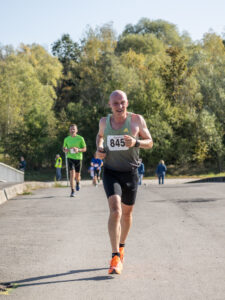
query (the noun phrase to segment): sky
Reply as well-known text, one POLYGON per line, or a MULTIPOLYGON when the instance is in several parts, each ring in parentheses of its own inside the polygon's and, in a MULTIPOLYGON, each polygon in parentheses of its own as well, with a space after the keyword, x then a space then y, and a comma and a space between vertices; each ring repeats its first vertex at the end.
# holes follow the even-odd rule
POLYGON ((121 34, 127 24, 137 24, 140 19, 144 17, 153 20, 161 19, 177 25, 179 32, 187 31, 194 41, 202 39, 203 35, 211 29, 221 36, 225 31, 225 0, 146 0, 43 0, 0 0, 0 45, 13 45, 16 49, 21 43, 28 44, 36 43, 44 46, 49 52, 51 49, 51 45, 65 33, 68 33, 74 41, 78 42, 85 34, 88 25, 93 28, 101 26, 107 23, 112 22, 114 29, 118 35, 121 34))

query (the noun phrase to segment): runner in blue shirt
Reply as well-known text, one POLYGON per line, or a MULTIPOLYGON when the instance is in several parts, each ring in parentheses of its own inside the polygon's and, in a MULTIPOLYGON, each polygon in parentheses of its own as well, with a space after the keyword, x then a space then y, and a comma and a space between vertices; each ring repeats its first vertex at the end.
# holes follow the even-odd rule
POLYGON ((96 154, 95 154, 91 161, 91 165, 94 169, 94 172, 93 183, 96 187, 97 185, 100 181, 100 178, 101 168, 103 165, 103 161, 100 159, 96 158, 96 154))

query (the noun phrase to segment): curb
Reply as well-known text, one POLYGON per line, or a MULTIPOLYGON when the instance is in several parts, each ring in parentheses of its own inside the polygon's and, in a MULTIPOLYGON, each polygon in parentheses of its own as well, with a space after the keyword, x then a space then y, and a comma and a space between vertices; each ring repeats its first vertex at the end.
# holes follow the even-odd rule
MULTIPOLYGON (((9 186, 2 189, 0 189, 0 205, 13 198, 24 193, 27 190, 32 190, 41 188, 45 188, 56 187, 54 186, 58 183, 56 182, 23 182, 25 183, 20 183, 9 186)), ((92 184, 92 181, 90 180, 84 180, 83 182, 82 180, 82 185, 85 186, 92 184)), ((65 181, 61 182, 57 182, 60 184, 65 187, 67 186, 67 182, 65 181)))
POLYGON ((5 190, 0 190, 0 205, 7 201, 6 195, 4 191, 5 190))
POLYGON ((30 183, 20 183, 16 184, 6 187, 1 190, 0 191, 0 205, 4 203, 8 200, 13 198, 18 195, 23 194, 23 192, 27 189, 34 189, 42 187, 47 187, 51 185, 46 185, 46 183, 37 182, 32 182, 30 183))

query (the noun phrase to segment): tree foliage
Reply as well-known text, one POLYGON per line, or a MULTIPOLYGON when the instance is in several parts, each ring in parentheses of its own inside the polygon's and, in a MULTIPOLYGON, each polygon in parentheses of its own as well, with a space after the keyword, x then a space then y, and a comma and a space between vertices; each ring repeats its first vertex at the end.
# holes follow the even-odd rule
POLYGON ((167 164, 202 164, 209 162, 218 166, 218 170, 222 170, 225 156, 225 83, 225 51, 223 39, 213 32, 206 33, 200 42, 194 44, 187 33, 180 34, 176 26, 163 20, 154 21, 144 18, 135 25, 128 24, 118 38, 110 23, 94 29, 89 27, 80 42, 73 41, 69 35, 65 34, 52 45, 52 55, 39 45, 23 45, 15 51, 11 46, 0 47, 0 122, 1 144, 6 154, 15 159, 22 154, 29 160, 30 166, 36 167, 47 164, 52 160, 56 152, 60 152, 63 139, 68 133, 69 123, 78 124, 79 133, 86 139, 88 151, 85 155, 85 164, 88 165, 95 149, 95 138, 97 133, 99 119, 109 113, 108 100, 110 93, 116 89, 122 89, 127 93, 129 101, 129 110, 143 115, 154 139, 154 149, 140 152, 147 169, 153 169, 159 160, 163 158, 167 164))
POLYGON ((41 47, 37 45, 26 46, 22 45, 20 49, 14 53, 6 56, 0 61, 0 102, 1 106, 0 117, 0 122, 1 142, 4 146, 5 152, 14 158, 24 154, 30 166, 41 166, 48 154, 47 148, 55 134, 55 118, 53 108, 54 99, 56 98, 55 89, 58 80, 61 75, 61 65, 58 60, 50 55, 41 47))

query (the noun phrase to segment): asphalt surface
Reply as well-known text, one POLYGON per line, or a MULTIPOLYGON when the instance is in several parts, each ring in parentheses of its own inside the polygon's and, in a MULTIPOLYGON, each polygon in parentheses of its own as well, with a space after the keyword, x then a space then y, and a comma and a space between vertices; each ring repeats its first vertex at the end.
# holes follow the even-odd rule
POLYGON ((63 299, 127 299, 180 300, 184 299, 211 300, 225 300, 225 240, 224 236, 225 228, 225 183, 203 183, 199 184, 171 184, 160 186, 155 184, 143 186, 139 189, 137 201, 135 206, 133 225, 127 241, 123 273, 119 275, 107 275, 111 251, 107 230, 108 208, 102 185, 97 188, 90 186, 84 186, 75 198, 69 198, 69 187, 37 190, 30 195, 22 195, 8 201, 0 206, 0 282, 18 283, 18 287, 6 296, 0 295, 0 299, 52 300, 63 299))

